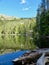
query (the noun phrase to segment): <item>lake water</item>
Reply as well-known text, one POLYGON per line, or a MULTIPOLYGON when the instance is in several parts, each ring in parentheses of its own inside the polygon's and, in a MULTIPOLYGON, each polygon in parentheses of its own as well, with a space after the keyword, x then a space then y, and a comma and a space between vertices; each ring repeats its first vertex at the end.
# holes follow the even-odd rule
POLYGON ((29 34, 9 34, 5 35, 7 34, 3 34, 1 35, 0 36, 0 49, 16 49, 14 50, 19 49, 34 49, 35 47, 34 43, 33 42, 33 38, 31 34, 27 35, 29 34))

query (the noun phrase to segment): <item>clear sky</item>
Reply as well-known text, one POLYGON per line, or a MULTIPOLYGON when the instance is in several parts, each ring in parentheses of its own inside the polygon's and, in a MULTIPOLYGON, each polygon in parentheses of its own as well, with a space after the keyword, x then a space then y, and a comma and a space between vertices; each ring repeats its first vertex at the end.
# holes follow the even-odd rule
POLYGON ((27 18, 31 17, 35 17, 37 12, 38 5, 40 4, 41 0, 0 0, 0 14, 3 14, 11 16, 21 17, 26 18, 27 16, 27 18))

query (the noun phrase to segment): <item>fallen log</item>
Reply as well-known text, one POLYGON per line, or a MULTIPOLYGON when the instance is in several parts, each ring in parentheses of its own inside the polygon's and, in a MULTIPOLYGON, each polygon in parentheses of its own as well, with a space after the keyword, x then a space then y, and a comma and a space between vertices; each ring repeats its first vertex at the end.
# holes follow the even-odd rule
POLYGON ((12 61, 14 64, 15 65, 19 65, 17 64, 22 65, 36 65, 37 64, 37 60, 41 57, 44 52, 45 54, 45 56, 43 57, 49 56, 49 49, 47 52, 47 49, 39 49, 35 51, 30 51, 25 53, 25 54, 20 57, 15 59, 12 61))
POLYGON ((30 52, 25 54, 21 57, 19 58, 15 58, 17 59, 13 60, 14 64, 15 65, 19 64, 20 65, 33 64, 33 65, 36 64, 37 60, 41 55, 41 53, 34 52, 30 52))

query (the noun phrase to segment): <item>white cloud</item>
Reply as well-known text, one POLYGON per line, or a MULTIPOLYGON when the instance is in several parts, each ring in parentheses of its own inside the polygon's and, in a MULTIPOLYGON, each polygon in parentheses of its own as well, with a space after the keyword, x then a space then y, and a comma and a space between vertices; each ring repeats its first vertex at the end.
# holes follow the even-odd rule
POLYGON ((32 7, 25 7, 27 8, 23 8, 23 11, 27 11, 32 7))
POLYGON ((26 0, 21 0, 21 4, 25 4, 26 2, 26 0))
POLYGON ((23 8, 23 11, 25 11, 29 10, 29 8, 23 8))

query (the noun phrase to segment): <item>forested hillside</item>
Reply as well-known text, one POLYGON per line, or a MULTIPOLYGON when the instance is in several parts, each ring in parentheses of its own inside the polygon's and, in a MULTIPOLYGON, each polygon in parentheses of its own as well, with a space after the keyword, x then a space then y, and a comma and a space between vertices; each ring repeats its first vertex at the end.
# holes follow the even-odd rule
POLYGON ((33 49, 37 46, 35 46, 33 41, 34 35, 34 27, 36 24, 36 18, 21 18, 11 17, 4 15, 0 15, 0 49, 16 49, 14 50, 19 49, 33 49))

